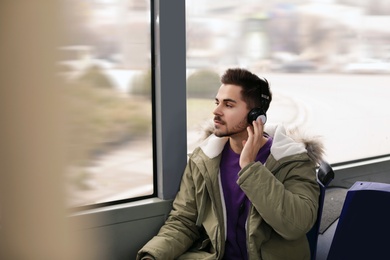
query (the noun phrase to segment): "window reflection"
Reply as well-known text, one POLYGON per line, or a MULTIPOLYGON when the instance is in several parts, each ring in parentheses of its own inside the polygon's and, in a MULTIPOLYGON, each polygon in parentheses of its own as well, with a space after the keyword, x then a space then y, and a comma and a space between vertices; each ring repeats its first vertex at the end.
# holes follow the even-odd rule
POLYGON ((64 93, 67 99, 69 135, 68 148, 69 169, 67 173, 67 188, 69 205, 73 207, 113 201, 153 194, 152 121, 151 96, 151 63, 150 2, 145 0, 129 0, 125 1, 113 0, 67 0, 65 5, 64 22, 67 35, 64 46, 59 47, 61 58, 59 65, 67 83, 64 93))

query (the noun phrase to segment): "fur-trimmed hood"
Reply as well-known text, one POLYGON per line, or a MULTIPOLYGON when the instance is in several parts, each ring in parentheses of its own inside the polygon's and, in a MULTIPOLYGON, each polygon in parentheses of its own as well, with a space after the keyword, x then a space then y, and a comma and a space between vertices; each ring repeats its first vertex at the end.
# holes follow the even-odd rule
MULTIPOLYGON (((272 125, 266 124, 264 131, 273 138, 273 143, 271 147, 271 154, 278 160, 288 156, 306 152, 311 159, 319 165, 323 159, 324 153, 324 147, 319 136, 310 136, 303 133, 299 128, 287 128, 282 125, 272 125)), ((204 137, 205 140, 199 146, 208 157, 213 158, 219 155, 222 151, 226 142, 229 141, 227 137, 220 138, 212 134, 214 126, 210 125, 205 128, 204 137)))

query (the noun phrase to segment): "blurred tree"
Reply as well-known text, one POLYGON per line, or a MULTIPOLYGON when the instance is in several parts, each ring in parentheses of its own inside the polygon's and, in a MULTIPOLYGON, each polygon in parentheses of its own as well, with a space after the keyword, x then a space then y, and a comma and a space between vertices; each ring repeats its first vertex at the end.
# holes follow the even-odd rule
POLYGON ((140 95, 149 98, 151 98, 152 83, 151 70, 147 70, 138 75, 136 75, 132 81, 130 83, 130 88, 129 86, 130 94, 136 95, 140 95))
POLYGON ((105 75, 101 68, 96 65, 92 65, 94 66, 89 67, 78 79, 79 82, 92 86, 102 88, 112 88, 115 86, 109 77, 109 76, 105 75))
POLYGON ((190 75, 187 80, 187 93, 189 98, 209 98, 214 96, 217 92, 221 84, 220 80, 220 76, 215 71, 209 70, 203 69, 205 70, 199 70, 190 75))

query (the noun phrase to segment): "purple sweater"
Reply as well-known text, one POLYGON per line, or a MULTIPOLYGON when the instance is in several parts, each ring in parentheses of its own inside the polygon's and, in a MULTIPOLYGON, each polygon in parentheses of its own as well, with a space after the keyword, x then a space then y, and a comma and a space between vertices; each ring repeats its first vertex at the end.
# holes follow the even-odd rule
MULTIPOLYGON (((220 169, 221 179, 227 214, 227 236, 224 256, 223 260, 248 260, 246 242, 246 230, 245 226, 248 214, 250 203, 243 191, 240 188, 237 183, 238 177, 238 173, 241 169, 239 165, 240 154, 236 154, 230 147, 230 143, 227 142, 222 153, 222 157, 220 165, 220 169)), ((266 143, 260 150, 255 160, 264 164, 270 153, 270 149, 272 144, 272 138, 268 136, 268 140, 266 143)))

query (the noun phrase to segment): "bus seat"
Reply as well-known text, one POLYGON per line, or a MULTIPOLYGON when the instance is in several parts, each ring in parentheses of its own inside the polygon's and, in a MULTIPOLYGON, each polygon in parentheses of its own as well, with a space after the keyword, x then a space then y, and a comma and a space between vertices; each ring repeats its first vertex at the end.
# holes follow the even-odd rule
POLYGON ((352 259, 356 260, 363 259, 390 259, 389 237, 390 233, 390 184, 370 182, 355 182, 355 184, 348 190, 331 245, 327 260, 342 259, 352 259))
POLYGON ((320 227, 323 207, 324 203, 325 195, 326 188, 329 184, 334 178, 334 172, 330 165, 326 161, 322 161, 317 172, 317 180, 319 184, 320 188, 319 205, 317 215, 317 219, 314 225, 311 229, 306 235, 309 243, 311 255, 311 260, 315 260, 316 256, 318 236, 320 227))

